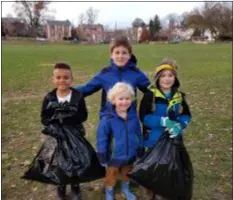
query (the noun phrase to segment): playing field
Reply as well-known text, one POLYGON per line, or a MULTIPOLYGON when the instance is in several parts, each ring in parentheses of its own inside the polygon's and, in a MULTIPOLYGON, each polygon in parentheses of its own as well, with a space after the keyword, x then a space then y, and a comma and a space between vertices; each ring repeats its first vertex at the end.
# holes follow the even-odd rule
MULTIPOLYGON (((108 65, 109 59, 109 50, 108 45, 85 46, 81 45, 17 44, 3 43, 2 48, 2 193, 2 199, 7 200, 45 200, 54 199, 55 191, 54 187, 19 179, 40 147, 43 138, 40 133, 40 109, 42 98, 52 87, 50 80, 53 64, 60 61, 69 63, 72 67, 75 81, 74 85, 85 83, 97 72, 102 68, 108 65)), ((232 44, 192 44, 184 43, 178 44, 134 45, 133 50, 138 59, 138 66, 151 77, 155 65, 159 63, 164 57, 169 56, 175 58, 179 65, 179 77, 181 81, 182 88, 186 93, 193 117, 192 122, 186 131, 185 143, 191 157, 195 171, 194 200, 232 200, 232 44)), ((95 132, 98 121, 98 113, 100 105, 100 92, 86 98, 89 114, 88 120, 85 124, 88 139, 95 145, 95 132)), ((103 194, 98 188, 99 181, 84 185, 85 199, 103 200, 103 194)), ((134 190, 138 196, 142 200, 141 189, 135 188, 134 190)), ((139 93, 138 100, 139 102, 142 94, 139 93)))

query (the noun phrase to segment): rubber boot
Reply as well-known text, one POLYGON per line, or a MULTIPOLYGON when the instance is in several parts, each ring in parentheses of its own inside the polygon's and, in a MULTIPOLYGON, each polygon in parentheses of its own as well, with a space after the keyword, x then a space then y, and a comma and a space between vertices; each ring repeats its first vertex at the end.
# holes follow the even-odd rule
POLYGON ((121 187, 122 197, 127 200, 136 200, 136 196, 132 193, 130 192, 129 187, 129 183, 127 182, 121 182, 121 187))
POLYGON ((114 189, 111 187, 106 187, 105 190, 105 200, 114 200, 114 189))
POLYGON ((56 200, 65 200, 66 198, 66 186, 64 185, 61 185, 57 186, 57 196, 56 200))
POLYGON ((81 190, 79 185, 71 185, 72 198, 70 199, 75 200, 82 200, 81 190))

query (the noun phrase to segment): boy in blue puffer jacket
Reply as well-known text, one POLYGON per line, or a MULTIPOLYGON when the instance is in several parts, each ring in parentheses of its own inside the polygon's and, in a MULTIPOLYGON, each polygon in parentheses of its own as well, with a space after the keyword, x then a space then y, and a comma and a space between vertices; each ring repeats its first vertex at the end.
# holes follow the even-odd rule
MULTIPOLYGON (((114 86, 118 82, 124 81, 132 85, 132 86, 136 95, 137 88, 143 92, 143 93, 147 91, 147 87, 150 85, 150 81, 142 71, 136 66, 137 62, 136 57, 132 53, 132 47, 127 38, 123 37, 119 37, 112 43, 110 51, 111 55, 110 65, 108 67, 104 68, 91 79, 86 85, 82 86, 76 87, 77 90, 83 93, 84 97, 88 96, 102 89, 102 96, 100 114, 106 112, 108 108, 106 97, 108 90, 114 86)), ((136 113, 136 104, 134 101, 133 105, 136 113)))
POLYGON ((191 121, 191 115, 188 104, 185 99, 185 94, 179 91, 180 83, 177 77, 177 67, 174 59, 166 58, 156 67, 155 72, 154 83, 148 87, 150 91, 145 93, 140 105, 139 114, 144 127, 144 135, 148 135, 144 142, 144 146, 149 148, 149 149, 153 147, 159 139, 162 134, 166 132, 167 129, 170 134, 170 138, 178 137, 178 138, 182 139, 183 131, 191 121))
POLYGON ((130 192, 129 187, 129 179, 127 176, 128 172, 132 169, 132 165, 136 158, 136 156, 141 156, 143 152, 142 148, 143 146, 143 142, 139 120, 131 104, 134 98, 134 91, 131 85, 122 82, 118 82, 113 88, 109 90, 108 95, 108 99, 111 104, 111 109, 109 109, 109 112, 105 112, 101 117, 97 131, 97 154, 99 158, 101 164, 106 167, 105 190, 106 200, 114 200, 114 187, 116 183, 118 174, 119 174, 121 181, 122 195, 125 199, 130 200, 134 200, 136 199, 135 195, 130 192))

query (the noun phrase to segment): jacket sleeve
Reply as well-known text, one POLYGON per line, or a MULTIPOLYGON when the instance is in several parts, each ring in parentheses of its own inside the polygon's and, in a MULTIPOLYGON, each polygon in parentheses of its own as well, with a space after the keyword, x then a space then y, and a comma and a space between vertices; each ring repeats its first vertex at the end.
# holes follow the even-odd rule
POLYGON ((99 73, 93 77, 89 82, 82 86, 78 86, 74 89, 76 89, 83 93, 84 97, 88 96, 96 92, 102 88, 103 86, 102 87, 102 82, 100 77, 100 73, 99 73))
POLYGON ((43 100, 42 104, 41 113, 41 122, 44 126, 48 126, 50 124, 51 116, 52 118, 52 113, 50 112, 46 108, 49 102, 47 98, 45 97, 43 100))
POLYGON ((148 87, 150 85, 150 81, 149 80, 145 74, 144 72, 140 71, 140 75, 137 79, 137 86, 140 91, 144 93, 148 92, 147 86, 148 87))
POLYGON ((161 124, 161 116, 158 116, 154 114, 149 114, 145 116, 144 121, 144 125, 147 127, 152 129, 153 128, 158 128, 162 127, 161 124))
POLYGON ((97 153, 99 160, 101 164, 105 164, 107 163, 109 159, 109 155, 108 148, 109 147, 111 130, 109 126, 109 120, 107 118, 103 117, 102 119, 101 117, 97 130, 97 140, 96 138, 97 153))
POLYGON ((141 127, 139 122, 138 120, 137 127, 136 134, 138 138, 139 142, 139 148, 143 148, 143 140, 141 127))
POLYGON ((78 123, 82 123, 87 120, 88 114, 85 101, 84 98, 84 97, 85 96, 81 95, 80 101, 78 105, 78 112, 76 116, 76 120, 78 123))
POLYGON ((139 110, 139 117, 141 122, 143 123, 144 119, 145 116, 149 114, 152 114, 153 111, 152 110, 153 97, 153 93, 152 92, 148 92, 144 94, 142 99, 140 103, 139 110))
POLYGON ((183 98, 181 104, 182 108, 182 112, 177 118, 177 119, 181 124, 184 130, 187 126, 191 121, 191 116, 192 118, 190 111, 190 110, 185 98, 185 94, 183 93, 182 92, 182 96, 183 98))
POLYGON ((140 119, 142 122, 145 127, 146 125, 146 128, 154 128, 161 127, 160 120, 161 122, 161 116, 156 116, 155 113, 154 115, 152 110, 153 100, 153 93, 149 91, 150 92, 145 93, 142 100, 140 105, 139 112, 140 119))

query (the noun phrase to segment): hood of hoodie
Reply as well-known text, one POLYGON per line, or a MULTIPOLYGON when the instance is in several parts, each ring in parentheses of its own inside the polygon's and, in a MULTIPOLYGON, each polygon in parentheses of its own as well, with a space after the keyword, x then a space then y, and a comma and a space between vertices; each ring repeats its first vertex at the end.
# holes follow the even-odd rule
POLYGON ((113 60, 114 59, 110 59, 110 68, 114 69, 112 70, 117 70, 121 69, 123 70, 127 68, 135 68, 137 64, 137 60, 135 55, 133 54, 132 53, 131 57, 125 65, 126 66, 121 67, 117 66, 113 60))
MULTIPOLYGON (((121 118, 117 113, 115 109, 115 106, 111 104, 108 102, 106 106, 107 106, 107 111, 105 112, 100 113, 100 117, 108 116, 111 117, 121 118)), ((137 112, 134 111, 136 110, 135 107, 134 103, 132 103, 128 110, 127 115, 127 119, 134 117, 137 117, 137 112)))

